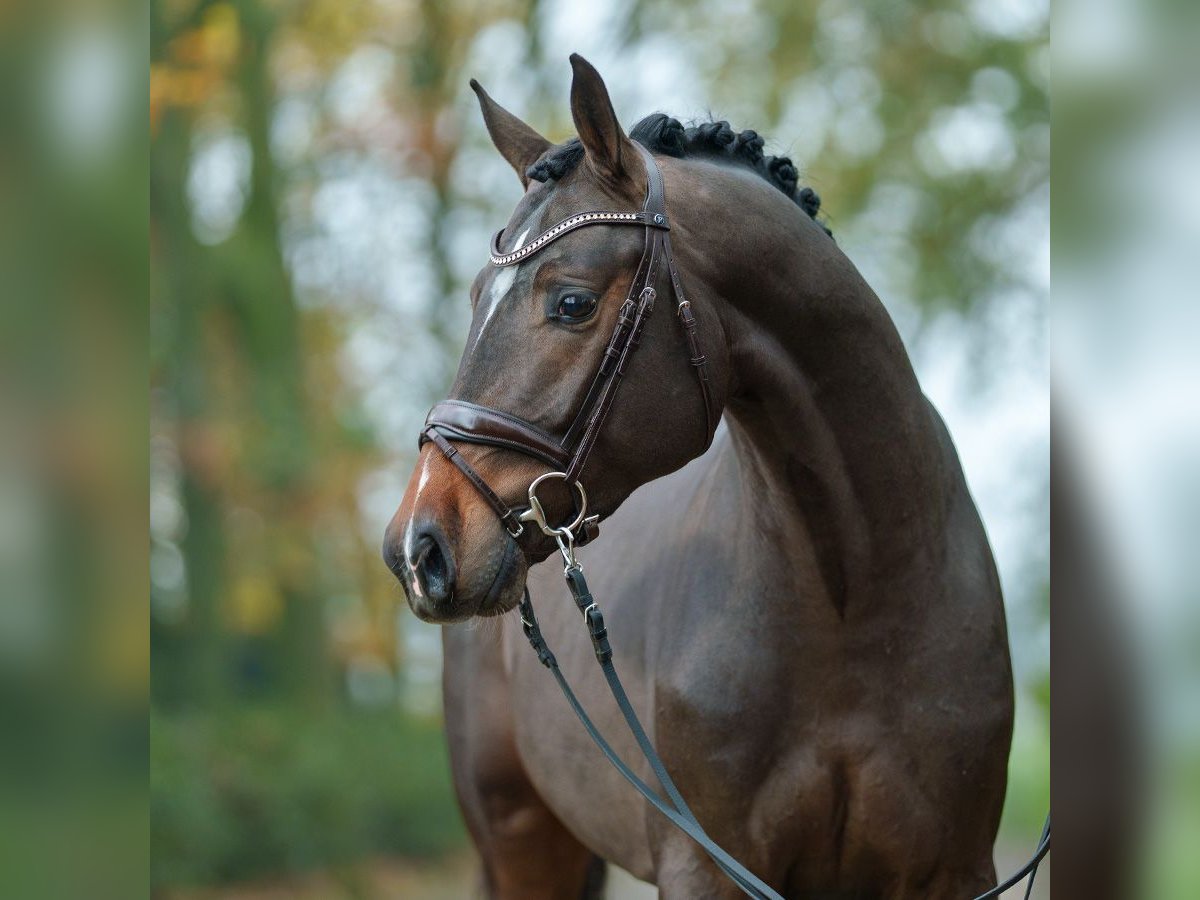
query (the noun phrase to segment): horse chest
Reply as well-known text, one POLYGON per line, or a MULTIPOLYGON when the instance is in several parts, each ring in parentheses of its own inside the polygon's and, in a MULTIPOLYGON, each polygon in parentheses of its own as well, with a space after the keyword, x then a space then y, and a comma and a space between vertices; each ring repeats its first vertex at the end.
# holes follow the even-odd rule
MULTIPOLYGON (((774 771, 765 763, 781 744, 790 744, 795 724, 782 711, 794 701, 795 683, 803 675, 805 654, 784 652, 778 645, 780 630, 766 617, 748 616, 735 628, 719 627, 719 617, 687 615, 687 599, 648 578, 637 580, 643 591, 609 581, 597 565, 595 592, 605 609, 618 664, 632 700, 676 781, 709 822, 745 822, 754 814, 755 800, 774 771)), ((507 628, 505 636, 506 700, 512 711, 517 748, 528 778, 561 821, 600 855, 643 877, 649 877, 663 828, 651 809, 622 781, 583 731, 516 628, 507 628)), ((557 571, 545 566, 532 574, 531 584, 543 629, 567 677, 615 750, 627 760, 639 760, 638 752, 609 695, 576 612, 564 596, 557 571)), ((806 794, 820 766, 793 771, 792 796, 806 794)), ((651 779, 648 766, 634 765, 643 779, 651 779)))

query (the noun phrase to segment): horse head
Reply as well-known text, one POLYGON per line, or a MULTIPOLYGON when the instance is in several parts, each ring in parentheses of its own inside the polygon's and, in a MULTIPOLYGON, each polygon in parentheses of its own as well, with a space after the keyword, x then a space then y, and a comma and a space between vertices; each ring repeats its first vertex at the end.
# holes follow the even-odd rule
POLYGON ((448 622, 503 613, 519 603, 528 566, 554 553, 556 543, 545 531, 500 520, 495 510, 533 505, 526 495, 533 480, 565 467, 581 441, 593 442, 571 478, 551 478, 538 493, 546 522, 558 524, 581 518, 585 501, 590 521, 610 515, 635 488, 681 467, 708 447, 728 387, 729 359, 714 296, 705 274, 718 268, 719 242, 704 248, 705 225, 689 207, 689 196, 705 188, 666 158, 656 163, 622 130, 602 78, 588 62, 574 54, 571 110, 579 138, 556 146, 498 104, 473 81, 490 137, 516 171, 526 191, 494 245, 493 261, 480 270, 471 287, 472 321, 451 393, 459 419, 482 411, 520 425, 538 442, 559 445, 563 459, 548 445, 542 459, 505 445, 503 439, 480 444, 470 429, 441 429, 441 438, 425 442, 403 499, 385 534, 383 557, 404 586, 412 610, 425 621, 448 622), (673 294, 668 264, 658 256, 649 275, 643 274, 654 228, 587 220, 531 248, 546 231, 589 211, 639 212, 646 200, 652 172, 662 170, 672 230, 705 265, 683 272, 688 304, 640 310, 642 277, 665 297, 673 294), (598 399, 606 356, 610 371, 618 362, 613 347, 622 332, 639 349, 621 364, 620 395, 598 399), (601 402, 608 406, 589 436, 590 411, 601 402), (697 358, 703 367, 703 391, 697 390, 697 358), (634 317, 642 311, 644 320, 632 335, 634 317))

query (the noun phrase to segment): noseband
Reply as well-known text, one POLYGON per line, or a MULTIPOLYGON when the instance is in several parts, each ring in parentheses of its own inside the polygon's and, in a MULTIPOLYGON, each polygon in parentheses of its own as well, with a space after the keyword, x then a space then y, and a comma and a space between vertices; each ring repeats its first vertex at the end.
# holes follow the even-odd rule
POLYGON ((707 449, 714 432, 717 415, 713 407, 707 364, 696 333, 696 318, 686 297, 671 249, 662 175, 651 154, 640 145, 634 144, 645 163, 648 185, 644 207, 638 212, 593 211, 571 215, 526 244, 505 253, 500 246, 503 229, 492 239, 490 263, 501 268, 520 264, 566 234, 593 225, 635 226, 645 230, 645 248, 597 371, 581 407, 561 439, 512 414, 461 400, 445 400, 432 407, 418 443, 432 442, 466 477, 498 516, 510 535, 518 539, 524 532, 524 522, 535 522, 563 548, 587 542, 596 535, 600 515, 587 516, 587 495, 579 478, 594 448, 635 348, 639 345, 657 298, 656 282, 664 262, 702 397, 705 417, 703 449, 707 449), (552 468, 533 482, 527 491, 529 507, 519 512, 509 507, 457 450, 453 441, 493 446, 518 451, 552 468), (573 521, 559 526, 549 526, 536 492, 541 482, 557 478, 572 486, 579 499, 573 521))

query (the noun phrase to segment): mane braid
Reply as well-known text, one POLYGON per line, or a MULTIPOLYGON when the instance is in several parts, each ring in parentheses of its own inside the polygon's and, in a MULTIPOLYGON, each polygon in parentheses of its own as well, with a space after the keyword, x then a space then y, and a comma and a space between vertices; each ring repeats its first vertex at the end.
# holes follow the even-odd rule
MULTIPOLYGON (((790 158, 783 156, 768 156, 764 154, 764 139, 753 129, 735 133, 727 121, 701 122, 686 128, 679 120, 662 113, 654 113, 640 120, 630 132, 630 137, 652 152, 677 158, 701 158, 728 162, 748 168, 786 195, 832 236, 832 232, 819 216, 821 199, 812 188, 798 186, 799 174, 790 158)), ((527 178, 543 182, 560 179, 575 169, 584 157, 584 150, 578 138, 573 138, 550 149, 525 171, 527 178)))

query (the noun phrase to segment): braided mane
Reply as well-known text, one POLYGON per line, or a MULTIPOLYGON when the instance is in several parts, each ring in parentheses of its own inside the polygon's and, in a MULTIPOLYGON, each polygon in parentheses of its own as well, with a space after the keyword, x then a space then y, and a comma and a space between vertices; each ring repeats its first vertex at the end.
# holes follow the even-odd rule
MULTIPOLYGON (((630 132, 630 137, 653 152, 678 158, 702 158, 730 162, 749 168, 791 199, 830 235, 830 229, 818 218, 821 200, 812 188, 798 186, 799 173, 789 157, 781 156, 766 156, 763 151, 764 139, 753 129, 735 133, 727 121, 705 122, 686 127, 678 120, 662 113, 654 113, 640 120, 630 132)), ((543 182, 561 178, 576 168, 585 153, 578 137, 572 139, 548 151, 526 170, 527 177, 543 182)))

